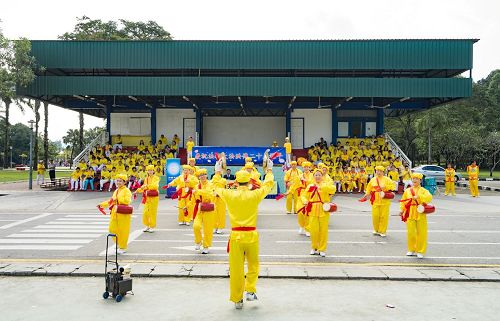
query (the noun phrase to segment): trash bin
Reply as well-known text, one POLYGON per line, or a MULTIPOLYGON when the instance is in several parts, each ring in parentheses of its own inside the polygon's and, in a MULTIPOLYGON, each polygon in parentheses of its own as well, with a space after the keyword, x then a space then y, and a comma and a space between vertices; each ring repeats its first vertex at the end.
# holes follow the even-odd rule
POLYGON ((435 192, 436 192, 437 186, 435 177, 426 177, 424 181, 424 186, 433 196, 435 192))

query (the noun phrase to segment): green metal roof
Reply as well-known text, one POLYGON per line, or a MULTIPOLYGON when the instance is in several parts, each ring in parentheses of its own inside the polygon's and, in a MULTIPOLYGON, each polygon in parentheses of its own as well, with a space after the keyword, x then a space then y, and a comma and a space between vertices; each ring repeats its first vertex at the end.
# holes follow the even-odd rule
POLYGON ((340 69, 344 70, 375 69, 460 69, 467 70, 472 68, 472 51, 474 39, 462 40, 368 40, 346 41, 342 40, 322 41, 151 41, 32 41, 32 51, 39 63, 47 68, 76 69, 227 69, 340 69))
POLYGON ((465 78, 357 78, 314 78, 242 77, 81 77, 69 76, 65 77, 48 76, 37 78, 25 93, 42 96, 48 93, 65 96, 79 95, 100 96, 112 95, 157 96, 261 96, 346 97, 440 97, 467 97, 471 95, 471 78, 465 78))

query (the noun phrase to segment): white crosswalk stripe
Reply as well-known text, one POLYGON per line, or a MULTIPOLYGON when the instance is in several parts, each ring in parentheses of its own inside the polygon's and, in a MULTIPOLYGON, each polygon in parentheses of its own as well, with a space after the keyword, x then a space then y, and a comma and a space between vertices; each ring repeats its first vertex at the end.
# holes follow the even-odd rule
POLYGON ((109 218, 95 215, 77 215, 73 214, 64 216, 34 227, 12 234, 0 239, 0 250, 26 250, 49 251, 72 251, 77 250, 95 240, 103 235, 107 234, 109 218))

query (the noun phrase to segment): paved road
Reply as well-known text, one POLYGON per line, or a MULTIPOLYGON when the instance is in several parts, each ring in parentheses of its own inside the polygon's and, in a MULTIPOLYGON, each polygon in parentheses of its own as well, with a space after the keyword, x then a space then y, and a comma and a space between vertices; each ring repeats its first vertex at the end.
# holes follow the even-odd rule
POLYGON ((121 303, 101 299, 105 281, 101 278, 19 277, 0 277, 0 287, 3 291, 0 306, 3 320, 129 320, 131 316, 145 320, 286 320, 437 320, 498 320, 498 295, 500 283, 496 282, 403 282, 369 281, 287 280, 260 279, 258 285, 259 302, 245 302, 243 310, 236 310, 228 300, 228 281, 223 279, 151 278, 134 279, 133 296, 126 296, 121 303))
MULTIPOLYGON (((429 247, 426 260, 406 259, 406 236, 405 225, 398 219, 398 201, 393 201, 387 239, 371 235, 371 223, 370 206, 357 202, 358 195, 339 195, 334 198, 339 207, 339 212, 331 216, 327 258, 309 257, 309 239, 297 234, 297 216, 283 214, 284 201, 266 200, 261 205, 258 227, 261 235, 261 261, 266 262, 361 263, 428 264, 500 264, 500 195, 494 192, 485 192, 477 200, 465 194, 465 189, 461 189, 461 193, 455 198, 437 195, 433 203, 437 206, 437 213, 429 217, 429 247)), ((4 260, 71 259, 97 260, 101 258, 104 252, 108 218, 95 211, 95 204, 108 197, 108 193, 93 193, 39 192, 19 192, 1 197, 2 205, 0 212, 0 255, 4 260)), ((227 261, 226 246, 228 233, 214 236, 214 243, 209 255, 198 254, 194 249, 192 227, 178 226, 176 220, 176 201, 161 199, 157 231, 153 234, 143 233, 141 222, 141 205, 139 200, 134 202, 135 211, 130 238, 129 251, 123 256, 130 260, 184 261, 227 261)))

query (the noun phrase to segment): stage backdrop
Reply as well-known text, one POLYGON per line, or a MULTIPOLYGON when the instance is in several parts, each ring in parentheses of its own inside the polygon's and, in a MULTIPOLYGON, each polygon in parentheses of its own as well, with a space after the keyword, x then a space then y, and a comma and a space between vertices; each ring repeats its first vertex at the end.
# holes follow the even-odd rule
POLYGON ((240 147, 229 147, 207 146, 195 146, 193 149, 193 155, 196 159, 196 165, 214 165, 216 160, 215 153, 220 153, 224 152, 226 156, 226 161, 227 165, 245 165, 245 157, 252 157, 252 161, 258 166, 262 166, 263 156, 266 149, 270 149, 269 155, 271 155, 278 151, 279 156, 273 160, 274 165, 283 165, 285 162, 285 148, 281 147, 274 148, 272 147, 248 147, 244 146, 240 147))
POLYGON ((203 145, 210 146, 271 146, 275 139, 282 147, 286 133, 286 126, 285 117, 203 117, 203 145))

